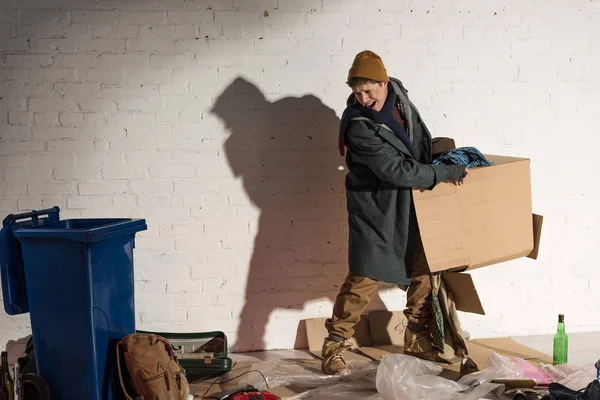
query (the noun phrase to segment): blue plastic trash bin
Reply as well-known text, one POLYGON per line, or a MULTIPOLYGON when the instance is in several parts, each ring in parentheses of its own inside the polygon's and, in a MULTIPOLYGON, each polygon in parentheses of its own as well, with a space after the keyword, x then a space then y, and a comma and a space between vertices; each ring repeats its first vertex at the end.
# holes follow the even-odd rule
POLYGON ((9 314, 30 313, 34 347, 38 374, 47 381, 53 400, 103 400, 124 398, 117 376, 115 363, 115 343, 135 330, 133 251, 135 233, 147 229, 144 219, 80 219, 58 220, 59 208, 17 215, 10 215, 4 220, 0 244, 0 251, 5 309, 9 314), (38 219, 41 214, 48 214, 48 218, 38 219), (18 222, 24 218, 33 218, 29 221, 18 222), (24 287, 26 291, 25 301, 23 294, 24 287))

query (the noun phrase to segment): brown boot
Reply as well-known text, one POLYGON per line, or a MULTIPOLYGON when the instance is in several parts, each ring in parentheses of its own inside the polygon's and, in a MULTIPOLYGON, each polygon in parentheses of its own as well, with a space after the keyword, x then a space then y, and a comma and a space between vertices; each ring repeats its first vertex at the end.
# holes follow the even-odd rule
POLYGON ((333 341, 326 337, 322 349, 322 355, 323 359, 322 364, 322 370, 325 374, 332 375, 339 374, 337 373, 348 371, 347 365, 343 357, 343 352, 352 346, 346 340, 338 341, 333 341))
POLYGON ((437 362, 445 362, 447 361, 440 357, 438 352, 432 348, 431 342, 431 338, 427 329, 424 329, 418 332, 413 331, 407 327, 405 331, 404 344, 404 354, 414 356, 428 361, 437 362))

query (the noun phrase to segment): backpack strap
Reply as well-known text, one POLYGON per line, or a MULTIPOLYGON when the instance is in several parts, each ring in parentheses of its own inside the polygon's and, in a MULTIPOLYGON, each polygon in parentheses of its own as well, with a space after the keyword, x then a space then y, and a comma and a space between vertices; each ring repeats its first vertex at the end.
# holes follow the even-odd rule
POLYGON ((125 396, 127 400, 133 400, 128 394, 123 381, 123 377, 121 363, 121 354, 122 342, 119 342, 116 347, 116 350, 118 373, 121 387, 125 396))
MULTIPOLYGON (((344 114, 341 121, 340 125, 338 143, 338 148, 341 156, 345 156, 345 147, 350 147, 346 142, 346 131, 351 121, 364 121, 370 128, 375 129, 377 128, 378 124, 374 121, 370 119, 363 116, 357 116, 346 118, 345 119, 344 114)), ((225 339, 226 342, 226 336, 225 339)))
POLYGON ((349 119, 349 123, 351 121, 364 121, 369 125, 372 127, 375 127, 379 125, 376 122, 369 118, 362 116, 356 116, 358 117, 353 117, 349 119))

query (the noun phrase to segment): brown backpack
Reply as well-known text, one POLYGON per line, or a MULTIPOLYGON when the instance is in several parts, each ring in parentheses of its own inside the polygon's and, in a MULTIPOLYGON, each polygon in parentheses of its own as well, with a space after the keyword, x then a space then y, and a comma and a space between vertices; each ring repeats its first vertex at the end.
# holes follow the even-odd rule
POLYGON ((134 333, 129 335, 119 342, 117 346, 117 364, 121 386, 127 399, 132 400, 125 388, 121 365, 121 355, 125 359, 125 363, 138 395, 144 400, 187 400, 190 390, 185 371, 177 361, 172 344, 163 337, 153 334, 134 333))

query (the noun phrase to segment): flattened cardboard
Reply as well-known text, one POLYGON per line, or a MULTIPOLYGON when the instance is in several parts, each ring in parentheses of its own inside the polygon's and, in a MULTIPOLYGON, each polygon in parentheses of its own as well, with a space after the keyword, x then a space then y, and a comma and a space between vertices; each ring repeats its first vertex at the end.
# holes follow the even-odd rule
POLYGON ((368 314, 368 316, 372 346, 397 345, 403 346, 404 342, 404 334, 407 324, 407 320, 403 312, 395 311, 373 311, 368 314))
MULTIPOLYGON (((402 311, 374 311, 360 321, 369 324, 370 330, 361 329, 355 336, 357 342, 374 344, 370 346, 359 346, 352 352, 347 352, 347 360, 351 362, 370 361, 370 360, 379 361, 386 355, 403 353, 403 322, 404 315, 402 311), (365 333, 374 336, 370 338, 364 337, 365 333), (391 342, 385 343, 387 337, 391 342)), ((485 368, 486 363, 490 355, 494 352, 513 358, 518 357, 533 363, 552 363, 552 358, 548 355, 523 345, 509 338, 493 338, 489 339, 479 339, 467 341, 467 345, 469 356, 481 369, 485 368)), ((320 350, 326 330, 324 326, 325 318, 306 319, 307 334, 309 343, 309 349, 312 354, 320 358, 320 350)), ((459 380, 460 363, 449 364, 439 363, 444 369, 440 376, 454 380, 459 380)))
POLYGON ((475 344, 492 352, 500 353, 510 357, 517 357, 536 363, 552 363, 553 360, 551 356, 521 344, 511 339, 503 338, 489 338, 487 339, 475 339, 469 342, 475 344))
POLYGON ((534 235, 532 215, 530 159, 489 155, 485 156, 495 164, 491 166, 468 169, 469 173, 463 184, 459 186, 448 183, 442 183, 430 191, 413 190, 413 194, 420 230, 427 259, 432 272, 461 268, 468 270, 482 267, 526 256, 530 254, 534 248, 534 235))

